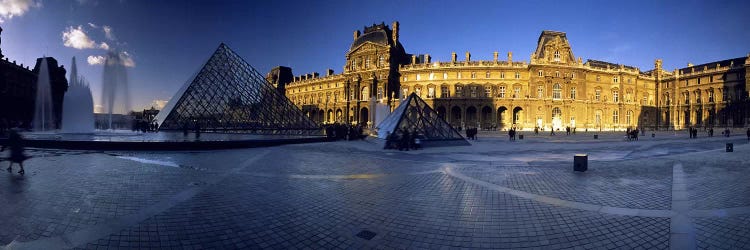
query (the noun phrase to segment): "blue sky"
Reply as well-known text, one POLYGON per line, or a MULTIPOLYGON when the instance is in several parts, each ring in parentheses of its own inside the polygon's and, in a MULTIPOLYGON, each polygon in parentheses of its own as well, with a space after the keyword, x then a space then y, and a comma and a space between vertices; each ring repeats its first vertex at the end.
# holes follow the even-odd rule
POLYGON ((609 61, 639 67, 644 71, 652 68, 655 58, 662 58, 666 69, 685 67, 688 62, 696 64, 744 56, 750 52, 750 1, 439 1, 271 1, 222 1, 50 0, 0 0, 3 55, 27 66, 43 55, 55 57, 68 69, 71 57, 77 56, 79 72, 91 82, 95 104, 100 102, 102 65, 87 62, 97 63, 107 47, 120 50, 132 61, 129 73, 134 109, 142 108, 157 100, 169 100, 176 91, 205 61, 221 42, 225 42, 263 74, 276 65, 290 66, 296 75, 313 72, 323 72, 329 67, 341 73, 345 53, 351 43, 353 31, 375 23, 400 21, 400 40, 409 54, 429 53, 436 61, 448 61, 452 51, 462 54, 468 50, 476 60, 491 60, 493 51, 499 51, 502 59, 508 51, 513 51, 515 60, 528 60, 541 30, 554 30, 566 32, 576 57, 609 61))

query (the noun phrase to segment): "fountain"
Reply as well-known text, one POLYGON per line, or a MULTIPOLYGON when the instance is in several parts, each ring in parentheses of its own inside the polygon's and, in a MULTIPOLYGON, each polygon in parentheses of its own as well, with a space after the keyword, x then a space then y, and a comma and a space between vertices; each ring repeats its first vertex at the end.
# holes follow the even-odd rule
POLYGON ((91 92, 87 82, 83 78, 78 76, 75 57, 72 58, 70 77, 69 80, 69 86, 64 98, 62 118, 62 131, 65 133, 92 133, 94 129, 93 104, 93 100, 91 92))
POLYGON ((39 73, 37 81, 37 86, 33 124, 34 131, 47 131, 56 129, 54 116, 54 112, 52 108, 51 87, 47 60, 45 56, 41 62, 39 73))
POLYGON ((108 128, 112 130, 112 114, 127 114, 130 110, 130 100, 128 83, 127 78, 127 73, 124 61, 120 54, 115 51, 111 51, 107 54, 104 66, 103 73, 102 104, 105 111, 108 115, 108 128))

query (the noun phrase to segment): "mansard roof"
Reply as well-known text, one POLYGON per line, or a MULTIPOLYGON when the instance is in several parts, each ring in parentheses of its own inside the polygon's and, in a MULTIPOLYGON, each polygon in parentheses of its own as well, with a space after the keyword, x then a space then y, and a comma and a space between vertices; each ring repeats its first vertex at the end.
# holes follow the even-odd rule
POLYGON ((567 62, 575 62, 575 58, 570 48, 570 44, 568 40, 565 32, 547 30, 543 30, 538 39, 537 47, 534 54, 536 59, 543 59, 547 57, 546 52, 546 48, 548 44, 552 44, 554 46, 561 46, 567 49, 569 51, 564 51, 566 55, 562 55, 567 57, 567 62))
POLYGON ((363 44, 367 42, 371 42, 373 43, 387 46, 388 45, 393 45, 393 41, 391 40, 392 34, 392 30, 388 26, 383 23, 379 24, 373 24, 373 26, 365 27, 363 34, 358 37, 352 44, 350 48, 350 51, 363 44))
MULTIPOLYGON (((617 64, 608 62, 590 59, 588 59, 586 63, 588 63, 591 67, 602 68, 607 68, 607 66, 614 69, 619 68, 621 64, 617 64)), ((634 70, 638 69, 636 67, 627 65, 622 65, 625 66, 623 67, 629 69, 634 70)))
POLYGON ((732 65, 736 66, 740 66, 744 65, 747 58, 748 57, 740 57, 738 58, 728 59, 720 61, 711 62, 698 65, 695 65, 691 67, 680 68, 679 71, 685 72, 689 71, 692 67, 694 73, 695 72, 699 72, 703 71, 704 67, 706 66, 710 69, 715 69, 718 63, 720 67, 724 67, 732 65))

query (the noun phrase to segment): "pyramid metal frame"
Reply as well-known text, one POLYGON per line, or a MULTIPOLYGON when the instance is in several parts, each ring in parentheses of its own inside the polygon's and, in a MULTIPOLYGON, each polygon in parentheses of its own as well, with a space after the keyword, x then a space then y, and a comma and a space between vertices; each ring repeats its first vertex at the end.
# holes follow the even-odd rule
POLYGON ((160 130, 193 130, 197 127, 200 131, 209 132, 300 135, 321 135, 320 126, 310 119, 285 96, 279 92, 260 74, 249 64, 222 42, 216 50, 199 71, 189 79, 168 103, 156 118, 160 130))
POLYGON ((385 129, 390 129, 390 131, 382 131, 385 132, 396 133, 400 130, 405 129, 411 132, 415 130, 418 134, 422 136, 421 140, 426 142, 449 141, 456 141, 451 145, 469 145, 468 141, 454 128, 437 114, 427 103, 414 93, 412 93, 395 109, 391 115, 382 121, 378 126, 378 131, 385 129))

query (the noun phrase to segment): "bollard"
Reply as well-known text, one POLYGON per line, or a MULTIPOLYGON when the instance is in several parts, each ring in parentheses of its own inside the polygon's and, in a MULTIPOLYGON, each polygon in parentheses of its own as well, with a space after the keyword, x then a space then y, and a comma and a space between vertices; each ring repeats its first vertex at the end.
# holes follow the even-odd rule
POLYGON ((522 140, 524 139, 524 135, 520 134, 522 135, 519 135, 519 139, 522 140))
POLYGON ((594 139, 598 139, 598 134, 595 134, 594 137, 594 139))
POLYGON ((574 171, 576 171, 585 172, 587 169, 587 154, 576 154, 574 157, 574 171))
POLYGON ((733 152, 733 143, 726 143, 726 152, 733 152))

